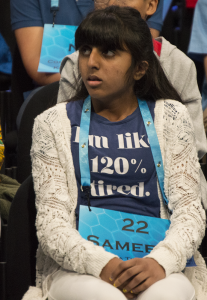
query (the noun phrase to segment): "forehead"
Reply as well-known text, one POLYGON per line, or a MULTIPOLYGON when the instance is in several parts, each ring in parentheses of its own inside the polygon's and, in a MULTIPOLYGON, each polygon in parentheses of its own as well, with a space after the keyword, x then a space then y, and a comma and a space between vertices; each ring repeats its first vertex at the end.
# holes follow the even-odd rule
POLYGON ((131 7, 139 11, 141 15, 141 16, 145 16, 147 9, 147 2, 148 4, 149 0, 94 0, 95 4, 95 8, 98 9, 104 8, 108 6, 114 5, 121 6, 126 6, 131 7))

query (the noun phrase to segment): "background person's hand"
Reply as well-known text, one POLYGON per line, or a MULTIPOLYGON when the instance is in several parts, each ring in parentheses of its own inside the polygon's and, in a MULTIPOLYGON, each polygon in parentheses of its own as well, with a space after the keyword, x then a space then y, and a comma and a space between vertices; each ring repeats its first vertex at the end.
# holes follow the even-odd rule
POLYGON ((110 277, 115 287, 121 288, 127 298, 132 299, 134 296, 134 294, 137 294, 145 290, 153 284, 158 281, 166 277, 165 272, 163 268, 158 262, 153 259, 149 258, 135 258, 130 260, 122 262, 115 268, 110 277))

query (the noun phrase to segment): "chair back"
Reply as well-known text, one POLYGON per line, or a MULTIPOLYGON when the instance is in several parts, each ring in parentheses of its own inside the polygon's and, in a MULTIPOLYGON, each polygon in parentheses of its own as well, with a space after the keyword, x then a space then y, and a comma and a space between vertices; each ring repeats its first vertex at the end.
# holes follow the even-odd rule
POLYGON ((35 222, 36 218, 35 197, 32 176, 30 175, 22 184, 19 188, 12 202, 8 223, 7 240, 6 250, 7 258, 7 262, 6 266, 7 270, 6 282, 7 296, 7 300, 21 300, 28 287, 35 284, 36 272, 36 253, 38 245, 38 242, 36 234, 35 222))
POLYGON ((21 120, 19 128, 18 137, 17 163, 17 178, 18 182, 22 183, 31 173, 31 163, 30 152, 32 141, 32 133, 34 121, 37 115, 41 114, 44 111, 57 103, 57 98, 59 86, 59 82, 55 82, 48 85, 37 91, 32 97, 25 108, 21 120))

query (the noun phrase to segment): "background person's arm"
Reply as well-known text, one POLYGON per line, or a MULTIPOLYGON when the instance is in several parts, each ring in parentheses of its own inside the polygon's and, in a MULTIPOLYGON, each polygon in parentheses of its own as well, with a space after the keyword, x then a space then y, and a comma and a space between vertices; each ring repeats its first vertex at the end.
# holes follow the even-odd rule
POLYGON ((46 85, 56 81, 60 81, 60 74, 58 73, 47 73, 39 72, 37 71, 40 57, 42 41, 43 33, 43 27, 24 27, 26 28, 22 28, 15 30, 15 35, 23 63, 28 74, 34 81, 40 85, 46 85))

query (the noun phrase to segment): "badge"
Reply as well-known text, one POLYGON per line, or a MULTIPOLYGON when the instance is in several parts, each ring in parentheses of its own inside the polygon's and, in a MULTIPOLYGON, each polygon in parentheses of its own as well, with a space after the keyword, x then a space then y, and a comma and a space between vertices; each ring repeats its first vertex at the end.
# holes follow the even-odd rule
POLYGON ((40 60, 38 68, 38 72, 42 72, 57 73, 59 72, 61 62, 64 57, 75 52, 75 33, 78 26, 64 25, 57 25, 56 23, 54 27, 52 24, 44 24, 44 28, 40 60))

